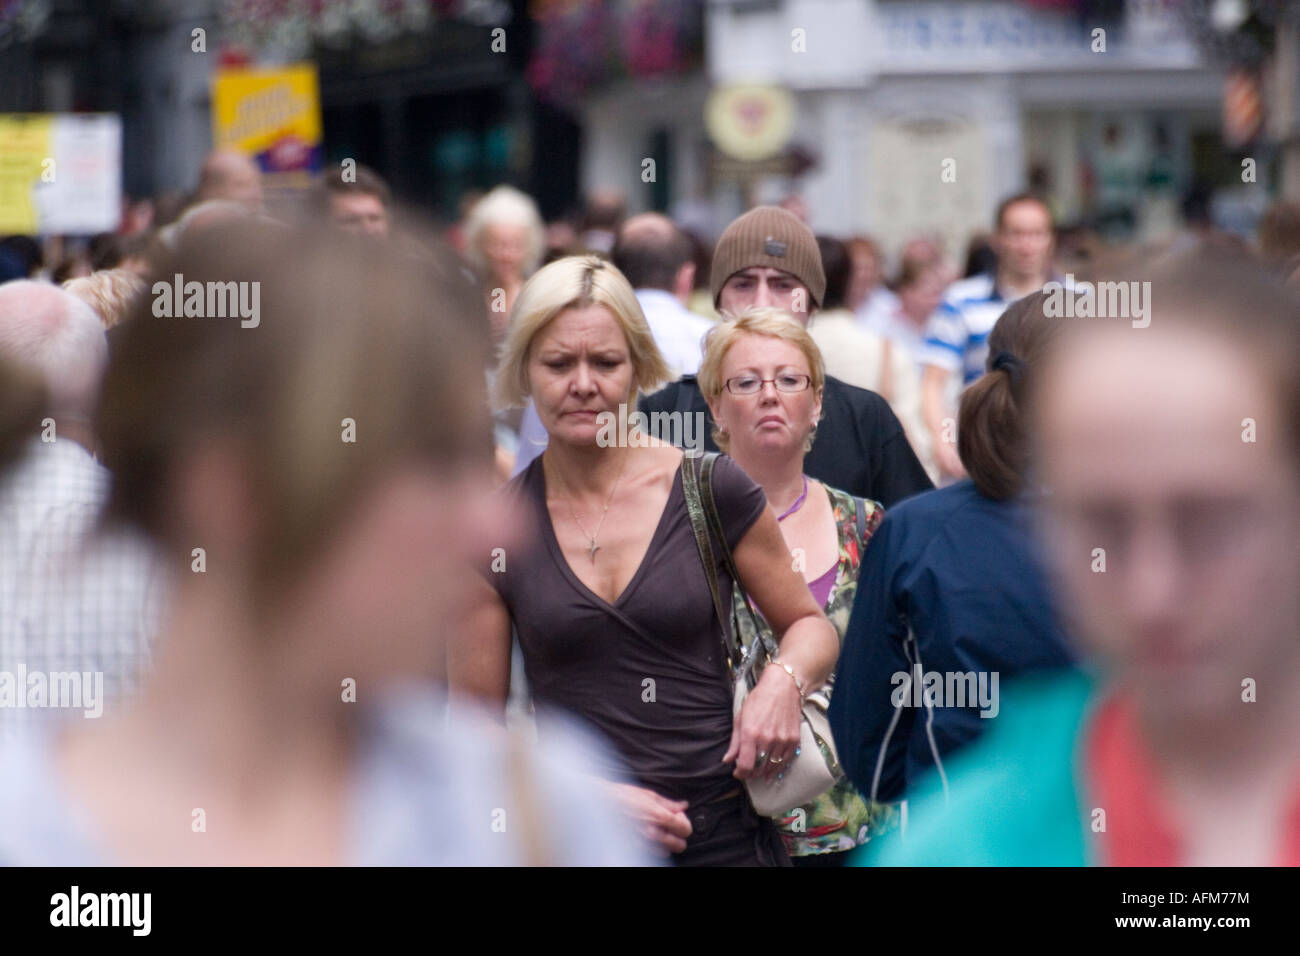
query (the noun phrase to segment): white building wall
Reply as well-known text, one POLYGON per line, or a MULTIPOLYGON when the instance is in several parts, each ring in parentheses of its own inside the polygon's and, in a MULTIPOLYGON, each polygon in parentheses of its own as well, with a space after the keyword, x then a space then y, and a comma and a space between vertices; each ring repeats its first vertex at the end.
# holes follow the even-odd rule
POLYGON ((651 84, 623 83, 587 100, 582 113, 585 137, 580 182, 585 193, 598 188, 615 188, 626 194, 629 214, 651 209, 652 187, 642 180, 643 160, 650 157, 651 138, 656 128, 668 128, 672 133, 672 180, 674 201, 683 201, 703 194, 706 157, 701 147, 705 140, 703 117, 708 88, 702 74, 651 84))
POLYGON ((860 167, 860 148, 864 116, 861 90, 831 90, 817 93, 805 93, 800 96, 801 121, 806 108, 812 129, 804 141, 818 144, 821 151, 820 164, 801 181, 800 192, 806 201, 818 231, 839 235, 859 231, 866 199, 865 184, 860 167))
POLYGON ((1019 156, 1022 150, 1021 116, 1011 95, 1007 78, 996 75, 963 77, 959 84, 938 76, 884 77, 860 98, 861 130, 853 163, 859 183, 860 204, 853 210, 858 229, 876 235, 892 254, 905 239, 918 234, 938 234, 954 257, 963 252, 963 244, 972 231, 986 229, 1000 197, 1023 188, 1023 163, 1005 161, 1005 156, 1019 156))
POLYGON ((860 86, 869 80, 871 71, 870 58, 864 55, 872 42, 874 0, 789 0, 783 3, 737 5, 726 0, 712 0, 706 22, 710 80, 715 83, 744 82, 773 82, 795 89, 860 86))
MULTIPOLYGON (((1201 63, 1198 52, 1156 2, 1132 0, 1123 30, 1108 25, 1104 51, 1093 50, 1094 36, 1071 16, 1060 17, 1005 0, 709 0, 706 12, 707 67, 701 76, 654 87, 624 87, 591 100, 585 115, 589 137, 582 179, 585 188, 608 184, 624 189, 634 212, 649 202, 638 175, 652 129, 669 124, 675 135, 674 203, 711 202, 718 229, 740 206, 736 188, 718 184, 708 191, 703 107, 712 86, 728 83, 767 83, 787 87, 797 96, 798 112, 793 142, 815 154, 817 166, 791 186, 804 197, 815 229, 840 234, 871 232, 892 248, 917 231, 938 230, 948 239, 950 255, 959 256, 971 231, 988 228, 998 200, 1023 188, 1030 158, 1047 163, 1062 209, 1073 210, 1081 203, 1076 176, 1088 129, 1087 114, 1110 110, 1207 112, 1218 108, 1221 77, 1201 63), (956 160, 956 183, 942 183, 940 164, 946 157, 956 160)), ((759 198, 771 200, 782 184, 760 183, 759 198)))

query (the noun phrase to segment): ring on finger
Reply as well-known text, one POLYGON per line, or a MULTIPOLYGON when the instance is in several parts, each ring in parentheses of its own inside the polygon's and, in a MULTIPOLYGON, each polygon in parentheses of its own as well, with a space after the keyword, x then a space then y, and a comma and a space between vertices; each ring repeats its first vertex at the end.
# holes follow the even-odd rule
POLYGON ((769 758, 769 762, 775 765, 780 764, 784 762, 784 758, 774 756, 769 758))

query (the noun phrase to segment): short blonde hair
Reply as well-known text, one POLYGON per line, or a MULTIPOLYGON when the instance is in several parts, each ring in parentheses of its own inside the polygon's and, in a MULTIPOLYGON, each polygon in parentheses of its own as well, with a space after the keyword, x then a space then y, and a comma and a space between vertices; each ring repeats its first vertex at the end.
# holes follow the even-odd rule
POLYGON ((670 374, 630 284, 620 270, 598 256, 566 256, 544 266, 525 283, 515 303, 502 346, 493 391, 494 403, 499 411, 524 404, 532 392, 527 372, 530 348, 538 333, 566 309, 601 305, 613 315, 625 337, 634 374, 634 392, 648 390, 669 378, 670 374))
POLYGON ((528 251, 523 270, 525 276, 531 275, 537 268, 545 251, 545 227, 536 205, 530 197, 513 187, 502 185, 491 190, 474 204, 467 215, 465 229, 465 255, 471 264, 481 275, 486 273, 487 263, 480 246, 483 232, 490 225, 505 225, 523 227, 527 233, 528 251))
POLYGON ((94 272, 88 276, 71 279, 63 283, 62 288, 83 301, 95 311, 106 330, 115 327, 127 314, 134 298, 144 292, 147 287, 143 278, 127 268, 114 268, 94 272))
MULTIPOLYGON (((697 377, 698 384, 705 399, 711 405, 720 397, 725 385, 722 375, 723 362, 730 349, 743 335, 759 335, 777 338, 793 343, 803 352, 809 366, 812 391, 820 396, 825 382, 825 364, 819 348, 803 324, 792 313, 773 307, 752 306, 737 315, 726 312, 721 313, 722 321, 707 332, 704 341, 704 351, 697 377)), ((712 434, 715 443, 725 452, 728 447, 728 437, 715 427, 712 434)), ((804 452, 810 450, 812 439, 811 434, 804 452)))

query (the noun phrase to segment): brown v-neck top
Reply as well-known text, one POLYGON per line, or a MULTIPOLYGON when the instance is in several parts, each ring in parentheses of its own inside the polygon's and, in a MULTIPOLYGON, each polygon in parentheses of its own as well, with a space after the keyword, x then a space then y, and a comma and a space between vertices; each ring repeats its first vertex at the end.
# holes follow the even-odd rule
MULTIPOLYGON (((688 515, 679 470, 645 557, 622 593, 612 605, 595 594, 574 575, 557 542, 546 505, 545 477, 540 457, 503 489, 508 496, 518 496, 519 517, 533 523, 529 542, 508 555, 505 571, 485 575, 504 601, 517 632, 532 693, 538 705, 563 708, 587 720, 611 741, 639 784, 670 798, 700 804, 737 788, 732 765, 721 763, 732 734, 732 702, 714 607, 688 515)), ((767 506, 764 491, 729 457, 721 456, 713 470, 714 496, 729 546, 734 549, 767 506)), ((718 580, 728 607, 732 581, 715 547, 718 580)))

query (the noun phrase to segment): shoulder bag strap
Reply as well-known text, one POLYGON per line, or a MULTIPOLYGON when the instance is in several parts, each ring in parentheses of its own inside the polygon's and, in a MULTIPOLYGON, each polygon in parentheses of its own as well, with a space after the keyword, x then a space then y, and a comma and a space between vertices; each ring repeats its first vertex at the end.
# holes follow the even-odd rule
MULTIPOLYGON (((708 520, 705 515, 700 493, 699 480, 691 455, 683 455, 681 467, 683 490, 689 517, 717 616, 724 654, 729 676, 734 674, 734 663, 727 635, 727 624, 730 616, 725 612, 720 592, 712 546, 709 540, 708 520)), ((706 462, 710 456, 705 455, 706 462)))
MULTIPOLYGON (((754 612, 733 559, 717 510, 712 487, 712 474, 713 466, 719 456, 716 452, 703 456, 700 481, 703 500, 703 509, 714 535, 719 540, 723 558, 733 581, 733 587, 738 590, 744 607, 758 640, 762 642, 764 654, 770 659, 776 649, 765 625, 760 622, 754 612)), ((756 660, 757 654, 750 654, 749 662, 756 660)))

